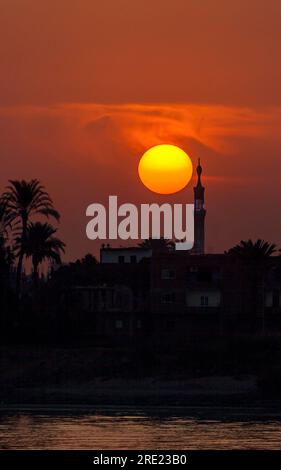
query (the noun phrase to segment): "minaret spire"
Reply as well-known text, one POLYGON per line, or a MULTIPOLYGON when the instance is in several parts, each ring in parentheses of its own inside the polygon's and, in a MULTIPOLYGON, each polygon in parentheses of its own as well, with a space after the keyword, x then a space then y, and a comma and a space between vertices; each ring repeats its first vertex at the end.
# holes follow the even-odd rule
POLYGON ((198 178, 197 187, 200 186, 202 186, 201 179, 202 169, 201 165, 200 158, 198 158, 197 172, 198 178))
POLYGON ((205 219, 206 211, 204 207, 204 195, 205 189, 201 182, 202 168, 200 158, 198 158, 197 173, 198 178, 197 180, 197 184, 194 188, 194 233, 195 239, 193 252, 197 254, 204 254, 205 248, 205 219))

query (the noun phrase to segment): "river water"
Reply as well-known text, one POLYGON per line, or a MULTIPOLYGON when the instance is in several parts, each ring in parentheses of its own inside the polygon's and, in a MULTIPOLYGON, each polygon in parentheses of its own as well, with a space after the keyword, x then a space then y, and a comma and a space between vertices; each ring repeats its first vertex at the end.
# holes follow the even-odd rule
POLYGON ((202 449, 281 449, 281 412, 271 411, 265 411, 261 408, 243 409, 220 408, 164 409, 98 409, 61 409, 57 407, 49 408, 31 409, 27 408, 19 410, 13 409, 0 410, 0 449, 121 449, 131 449, 154 450, 177 449, 183 450, 202 449))

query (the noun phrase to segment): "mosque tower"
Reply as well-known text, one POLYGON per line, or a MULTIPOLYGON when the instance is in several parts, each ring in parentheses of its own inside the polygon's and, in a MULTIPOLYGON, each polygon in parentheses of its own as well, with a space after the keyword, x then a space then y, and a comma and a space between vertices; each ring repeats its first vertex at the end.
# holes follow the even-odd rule
POLYGON ((194 243, 193 254, 205 254, 205 219, 206 211, 204 207, 204 195, 205 189, 201 182, 202 168, 200 164, 200 159, 198 159, 197 174, 198 175, 197 184, 194 188, 194 243))

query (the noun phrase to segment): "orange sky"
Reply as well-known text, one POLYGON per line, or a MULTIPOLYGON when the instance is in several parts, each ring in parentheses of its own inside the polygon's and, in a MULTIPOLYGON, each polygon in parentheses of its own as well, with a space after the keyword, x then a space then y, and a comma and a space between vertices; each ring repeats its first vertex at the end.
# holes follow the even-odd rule
MULTIPOLYGON (((145 189, 138 180, 137 169, 140 156, 151 145, 169 143, 181 146, 195 162, 201 156, 206 186, 207 230, 207 250, 219 252, 243 238, 260 236, 281 244, 280 190, 281 152, 281 63, 279 59, 281 42, 281 3, 277 0, 132 0, 50 0, 46 2, 35 0, 0 0, 0 156, 1 164, 0 187, 4 188, 8 178, 39 178, 46 185, 62 215, 60 234, 68 244, 67 258, 78 257, 90 250, 96 252, 98 245, 85 239, 85 207, 92 202, 105 201, 109 194, 119 194, 120 201, 141 202, 167 202, 167 197, 157 196, 145 189)), ((190 185, 186 190, 169 198, 169 202, 190 202, 193 190, 190 185)))

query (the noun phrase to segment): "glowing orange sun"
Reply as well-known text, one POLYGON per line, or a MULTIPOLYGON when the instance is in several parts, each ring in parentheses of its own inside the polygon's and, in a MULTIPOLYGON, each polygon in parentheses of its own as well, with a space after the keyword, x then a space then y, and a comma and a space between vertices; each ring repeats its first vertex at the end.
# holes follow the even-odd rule
POLYGON ((182 190, 189 182, 192 176, 193 170, 192 162, 189 156, 181 149, 178 146, 162 144, 153 147, 146 151, 141 158, 139 163, 138 170, 139 176, 143 184, 152 191, 161 194, 171 194, 182 190))

